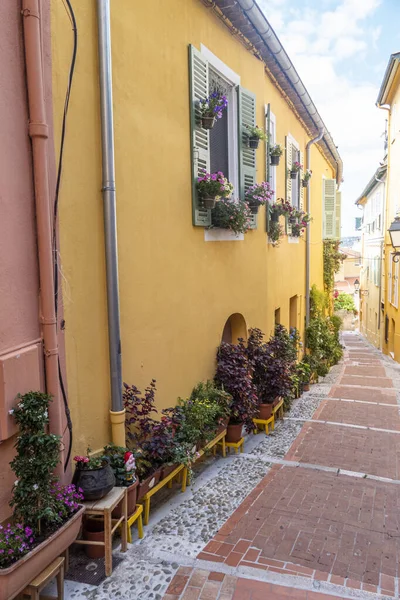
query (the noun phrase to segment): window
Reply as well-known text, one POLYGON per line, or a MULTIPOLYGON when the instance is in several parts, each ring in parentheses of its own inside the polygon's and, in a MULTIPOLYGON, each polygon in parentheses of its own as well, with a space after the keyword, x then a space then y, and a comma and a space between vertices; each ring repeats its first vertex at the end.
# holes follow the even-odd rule
MULTIPOLYGON (((192 145, 192 185, 193 225, 205 227, 211 225, 212 214, 211 209, 206 209, 197 195, 196 186, 197 177, 205 170, 209 172, 222 171, 234 186, 235 196, 243 199, 246 189, 256 182, 256 150, 249 148, 246 125, 255 126, 256 102, 255 95, 240 86, 240 77, 211 52, 202 45, 201 52, 193 46, 189 46, 191 127, 192 145), (222 90, 228 98, 228 108, 211 130, 202 129, 199 102, 216 89, 222 90)), ((256 216, 253 216, 253 227, 256 227, 256 216)))
MULTIPOLYGON (((275 201, 277 197, 277 192, 276 188, 277 182, 277 167, 273 165, 269 163, 269 156, 267 154, 266 158, 267 164, 269 164, 269 180, 271 188, 274 192, 273 201, 275 201)), ((276 116, 270 111, 269 120, 269 145, 270 147, 274 146, 277 142, 276 131, 276 116)), ((266 131, 268 126, 268 119, 266 115, 266 131)), ((268 166, 266 172, 266 179, 268 176, 268 166)), ((267 114, 267 108, 266 111, 267 114)))
POLYGON ((280 308, 276 308, 278 309, 275 309, 274 318, 275 325, 280 324, 281 320, 280 313, 280 308))
POLYGON ((298 297, 297 295, 290 298, 290 303, 289 324, 291 330, 293 328, 298 329, 298 297))
POLYGON ((303 203, 304 189, 301 184, 302 179, 304 174, 303 170, 300 171, 295 179, 291 179, 290 174, 293 163, 297 161, 304 165, 304 158, 297 141, 289 134, 286 138, 286 200, 296 208, 303 209, 303 203))

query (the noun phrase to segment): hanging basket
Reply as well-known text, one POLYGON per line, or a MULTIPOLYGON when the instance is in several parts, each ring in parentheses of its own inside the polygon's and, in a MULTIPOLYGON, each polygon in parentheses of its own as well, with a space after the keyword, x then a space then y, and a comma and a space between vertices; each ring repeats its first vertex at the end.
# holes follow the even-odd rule
POLYGON ((293 225, 297 223, 297 218, 293 216, 289 216, 288 220, 289 224, 293 225))
POLYGON ((277 223, 279 220, 279 214, 275 211, 270 214, 270 218, 271 222, 277 223))
POLYGON ((309 183, 309 181, 308 180, 304 180, 303 178, 302 182, 302 186, 303 188, 307 188, 309 183))
POLYGON ((214 126, 216 121, 216 117, 214 116, 205 116, 201 118, 202 129, 211 130, 214 126))
POLYGON ((260 205, 261 204, 256 203, 252 204, 249 203, 248 205, 250 210, 252 214, 258 214, 259 209, 260 205))
POLYGON ((290 178, 293 180, 297 179, 297 177, 298 171, 294 170, 291 170, 290 173, 290 178))
POLYGON ((278 166, 280 162, 280 155, 271 155, 270 158, 270 162, 271 166, 278 166))
POLYGON ((211 196, 204 196, 202 199, 205 209, 211 209, 215 208, 216 202, 216 198, 211 196))
POLYGON ((249 147, 253 149, 257 149, 259 146, 260 139, 257 137, 250 137, 248 141, 249 145, 249 147))

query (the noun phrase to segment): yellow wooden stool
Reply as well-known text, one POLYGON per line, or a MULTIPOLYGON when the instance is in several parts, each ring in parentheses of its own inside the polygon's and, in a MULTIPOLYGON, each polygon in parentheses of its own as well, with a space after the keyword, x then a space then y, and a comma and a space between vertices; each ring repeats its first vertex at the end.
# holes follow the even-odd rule
POLYGON ((279 418, 283 419, 284 411, 284 406, 283 408, 284 401, 283 397, 276 406, 273 407, 272 412, 275 419, 278 418, 279 418))
POLYGON ((238 441, 240 442, 225 442, 226 447, 228 450, 228 452, 230 452, 230 448, 233 448, 236 455, 240 450, 240 453, 243 453, 244 442, 244 438, 243 437, 238 441))
POLYGON ((253 432, 254 434, 258 433, 258 430, 264 428, 267 436, 269 433, 269 426, 271 426, 271 430, 274 431, 274 414, 273 416, 266 420, 262 419, 253 419, 253 422, 256 426, 256 430, 255 428, 253 432))
POLYGON ((64 600, 64 557, 61 556, 56 559, 33 580, 23 591, 18 597, 21 600, 23 600, 24 596, 28 596, 33 600, 40 600, 40 593, 55 577, 57 581, 57 596, 45 597, 49 600, 52 598, 55 600, 64 600))
POLYGON ((137 520, 138 534, 138 538, 141 539, 143 538, 143 520, 142 516, 143 510, 143 505, 137 504, 135 513, 134 513, 128 518, 127 525, 127 542, 132 543, 131 527, 137 520))

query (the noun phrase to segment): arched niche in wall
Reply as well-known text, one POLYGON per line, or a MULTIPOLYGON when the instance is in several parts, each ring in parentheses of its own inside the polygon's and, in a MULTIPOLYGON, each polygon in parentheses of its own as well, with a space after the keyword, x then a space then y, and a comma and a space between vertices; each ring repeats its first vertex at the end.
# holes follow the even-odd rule
POLYGON ((230 316, 227 320, 224 327, 221 341, 228 343, 237 343, 239 338, 247 339, 247 329, 246 322, 242 314, 236 313, 230 316))

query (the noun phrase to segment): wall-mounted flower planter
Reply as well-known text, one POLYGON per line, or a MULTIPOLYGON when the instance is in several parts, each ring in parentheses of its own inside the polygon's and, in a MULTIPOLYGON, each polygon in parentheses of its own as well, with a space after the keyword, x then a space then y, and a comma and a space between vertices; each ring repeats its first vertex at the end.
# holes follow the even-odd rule
POLYGON ((252 138, 250 137, 248 141, 250 149, 258 149, 260 141, 261 140, 257 137, 252 138))
POLYGON ((205 116, 201 118, 202 129, 210 130, 214 127, 216 120, 215 116, 208 116, 210 117, 205 116))
POLYGON ((271 155, 270 158, 270 162, 271 166, 278 166, 280 162, 280 156, 278 155, 271 155))
POLYGON ((290 171, 290 177, 293 181, 294 180, 297 178, 298 171, 294 170, 290 171))
POLYGON ((293 225, 297 223, 297 218, 293 216, 289 216, 288 219, 289 224, 293 225))
POLYGON ((204 206, 207 209, 211 209, 215 208, 216 202, 216 201, 215 197, 208 196, 204 196, 202 199, 204 206))
POLYGON ((308 182, 309 184, 308 180, 302 180, 302 186, 303 188, 307 188, 308 186, 308 182))
POLYGON ((77 538, 81 526, 82 518, 85 509, 82 507, 72 516, 70 520, 66 523, 52 535, 36 547, 21 559, 6 569, 0 569, 0 600, 7 600, 14 597, 19 593, 40 573, 57 557, 61 555, 77 538))
POLYGON ((259 209, 260 205, 261 204, 250 204, 249 202, 249 208, 252 214, 258 214, 259 209))
POLYGON ((277 223, 279 220, 279 214, 275 211, 271 213, 270 218, 271 222, 277 223))

